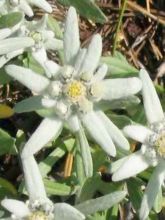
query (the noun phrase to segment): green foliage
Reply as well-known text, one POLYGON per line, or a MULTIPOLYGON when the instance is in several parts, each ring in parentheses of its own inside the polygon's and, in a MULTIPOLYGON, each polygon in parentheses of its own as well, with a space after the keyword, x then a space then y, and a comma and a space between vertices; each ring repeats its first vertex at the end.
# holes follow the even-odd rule
POLYGON ((108 56, 102 57, 101 61, 102 63, 106 63, 108 66, 109 72, 109 76, 116 77, 120 77, 135 76, 137 75, 139 71, 136 68, 129 64, 125 58, 121 53, 117 52, 114 56, 108 56))
POLYGON ((6 132, 4 130, 0 129, 0 155, 9 154, 16 154, 15 141, 16 140, 12 137, 6 132))
POLYGON ((6 27, 10 28, 17 24, 22 20, 24 16, 23 13, 17 12, 12 12, 14 13, 10 13, 6 15, 2 15, 0 18, 0 29, 4 28, 8 28, 6 27))
POLYGON ((93 0, 75 0, 58 0, 58 2, 66 6, 70 6, 71 5, 75 7, 81 15, 98 23, 102 23, 102 24, 106 22, 107 18, 106 17, 99 7, 95 4, 93 0))

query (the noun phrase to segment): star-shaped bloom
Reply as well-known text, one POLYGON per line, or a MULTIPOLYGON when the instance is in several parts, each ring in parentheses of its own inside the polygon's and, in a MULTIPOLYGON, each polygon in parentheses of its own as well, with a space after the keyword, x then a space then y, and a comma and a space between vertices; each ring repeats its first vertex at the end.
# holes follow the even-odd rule
POLYGON ((16 11, 20 12, 24 12, 27 16, 31 17, 34 16, 33 10, 32 10, 31 6, 35 6, 40 8, 49 13, 53 12, 52 11, 52 8, 50 4, 45 0, 1 0, 0 5, 0 14, 6 14, 10 12, 16 11))
POLYGON ((66 203, 59 203, 53 204, 53 202, 49 200, 46 194, 41 175, 39 171, 39 169, 34 157, 30 157, 25 160, 22 160, 23 170, 24 170, 25 182, 29 197, 29 200, 25 203, 21 201, 13 199, 7 199, 2 200, 1 205, 9 211, 12 215, 11 214, 11 219, 22 220, 26 219, 29 220, 62 220, 60 219, 67 220, 81 220, 85 219, 85 216, 79 211, 77 209, 66 203))
POLYGON ((137 174, 145 170, 150 166, 154 166, 155 169, 150 179, 147 187, 145 191, 141 206, 140 213, 140 220, 146 219, 154 203, 156 197, 165 178, 165 117, 158 97, 152 82, 147 72, 143 68, 140 72, 140 77, 142 81, 142 91, 145 111, 148 122, 148 127, 138 124, 126 126, 124 129, 124 133, 129 137, 137 141, 142 143, 142 149, 116 162, 121 165, 113 175, 113 180, 117 181, 128 178, 137 174))
POLYGON ((104 113, 99 105, 100 101, 111 102, 109 101, 128 97, 140 91, 141 87, 141 82, 139 78, 135 77, 130 78, 110 79, 105 78, 107 71, 107 66, 104 64, 99 65, 99 62, 102 51, 102 40, 99 34, 94 35, 88 47, 81 49, 80 45, 78 24, 77 15, 75 10, 72 6, 69 10, 66 21, 64 35, 64 53, 65 65, 61 67, 54 63, 57 67, 52 69, 52 75, 50 79, 44 76, 38 74, 29 69, 13 65, 8 65, 6 68, 6 72, 31 90, 35 96, 23 101, 17 105, 15 109, 17 112, 26 111, 30 111, 44 108, 48 110, 50 114, 44 119, 25 145, 22 154, 24 158, 28 157, 38 151, 51 140, 59 135, 64 125, 67 125, 72 131, 76 133, 80 131, 82 126, 83 125, 91 136, 103 149, 108 154, 114 156, 116 155, 116 149, 114 143, 121 148, 128 150, 129 148, 129 143, 122 133, 111 121, 104 113))
POLYGON ((25 49, 25 48, 33 46, 35 43, 35 41, 31 38, 33 37, 25 36, 20 36, 18 37, 16 33, 20 28, 24 21, 24 14, 20 12, 15 12, 11 13, 1 16, 0 19, 2 29, 0 29, 0 56, 1 54, 0 61, 0 68, 6 63, 13 58, 21 54, 25 49))
MULTIPOLYGON (((49 29, 48 24, 48 15, 44 15, 41 20, 37 21, 33 21, 29 22, 24 19, 21 23, 21 25, 19 29, 17 27, 17 32, 15 33, 16 37, 13 38, 13 37, 5 39, 1 41, 0 42, 0 50, 1 48, 0 54, 2 55, 0 58, 0 67, 1 67, 13 58, 21 54, 26 51, 31 52, 31 53, 33 57, 44 69, 47 75, 50 76, 50 67, 54 69, 56 67, 55 63, 54 63, 49 60, 48 59, 46 51, 49 50, 58 50, 63 48, 63 42, 60 40, 55 38, 54 33, 54 32, 49 29)), ((4 31, 7 35, 7 28, 4 30, 2 30, 2 34, 0 33, 1 35, 5 34, 4 31)))

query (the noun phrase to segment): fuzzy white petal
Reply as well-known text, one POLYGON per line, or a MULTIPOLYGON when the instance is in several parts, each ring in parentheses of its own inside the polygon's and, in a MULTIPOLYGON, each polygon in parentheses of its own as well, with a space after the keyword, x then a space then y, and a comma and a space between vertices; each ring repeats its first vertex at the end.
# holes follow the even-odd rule
POLYGON ((44 10, 49 13, 52 13, 52 8, 50 4, 45 0, 29 0, 27 1, 34 5, 44 10))
POLYGON ((124 157, 119 159, 115 161, 110 164, 109 172, 111 173, 115 173, 122 165, 125 161, 126 162, 129 157, 130 156, 126 156, 124 157))
POLYGON ((142 81, 143 86, 142 91, 144 101, 144 105, 146 116, 148 120, 149 123, 152 123, 160 121, 163 119, 164 119, 164 115, 163 110, 160 103, 159 98, 154 87, 153 83, 148 74, 146 70, 142 69, 141 69, 139 74, 142 81))
POLYGON ((72 132, 77 132, 80 128, 80 124, 78 123, 80 123, 77 115, 73 115, 69 117, 67 121, 68 125, 72 132))
POLYGON ((47 72, 49 72, 51 76, 52 78, 52 76, 55 77, 58 73, 60 69, 60 66, 58 64, 51 60, 47 60, 44 65, 45 69, 47 69, 47 72))
POLYGON ((92 137, 103 149, 107 154, 114 156, 116 155, 116 150, 111 138, 108 133, 106 128, 103 122, 102 121, 95 112, 92 111, 87 114, 83 116, 82 121, 87 130, 92 137))
POLYGON ((30 212, 30 211, 25 203, 17 200, 11 199, 4 199, 3 201, 2 199, 1 205, 10 212, 19 218, 24 218, 31 213, 30 212))
POLYGON ((14 38, 10 38, 4 39, 0 41, 0 55, 1 55, 12 52, 13 51, 21 49, 35 45, 34 44, 34 40, 32 38, 28 37, 18 37, 14 38))
POLYGON ((63 42, 60 40, 53 38, 54 39, 49 39, 46 41, 44 46, 45 46, 47 50, 59 50, 63 48, 63 42))
POLYGON ((97 72, 96 72, 91 80, 91 83, 101 82, 99 81, 103 80, 107 73, 108 67, 106 64, 102 64, 98 69, 97 72))
POLYGON ((27 15, 30 17, 32 17, 34 14, 32 9, 29 5, 26 0, 20 0, 20 5, 17 7, 22 10, 20 11, 22 11, 27 15))
POLYGON ((0 69, 2 67, 9 61, 15 57, 16 57, 21 54, 22 54, 24 50, 22 49, 8 53, 7 54, 0 57, 0 69))
POLYGON ((30 69, 19 66, 13 65, 7 65, 5 69, 8 75, 12 76, 13 78, 17 80, 31 90, 37 93, 40 93, 48 87, 49 83, 50 83, 48 79, 41 75, 37 74, 31 70, 30 69))
POLYGON ((42 66, 46 73, 47 77, 49 77, 49 79, 52 75, 49 69, 49 66, 47 62, 48 60, 47 54, 44 47, 41 48, 33 52, 32 53, 33 58, 42 66))
POLYGON ((114 181, 118 181, 129 178, 130 177, 134 176, 148 168, 150 165, 148 161, 145 156, 140 152, 142 151, 138 151, 127 157, 127 160, 125 161, 124 162, 118 170, 113 174, 112 179, 114 181))
POLYGON ((59 220, 84 220, 85 218, 85 216, 75 208, 68 204, 64 203, 56 203, 54 206, 54 219, 59 220))
POLYGON ((80 49, 78 55, 77 55, 74 67, 75 71, 75 74, 81 75, 80 69, 81 71, 81 66, 83 63, 87 50, 86 48, 82 48, 84 49, 80 49))
POLYGON ((33 156, 30 156, 22 160, 23 170, 24 172, 25 182, 27 189, 30 200, 34 201, 37 200, 43 199, 47 199, 47 198, 43 182, 38 166, 33 156))
POLYGON ((54 118, 45 118, 38 127, 32 135, 28 141, 25 145, 23 150, 22 153, 22 158, 26 158, 36 153, 37 152, 42 148, 50 141, 52 140, 59 135, 60 132, 63 124, 61 120, 54 118))
POLYGON ((127 136, 133 139, 134 140, 139 141, 137 142, 145 143, 146 139, 147 139, 148 135, 152 134, 152 131, 148 129, 148 128, 141 125, 127 125, 129 126, 125 126, 123 130, 126 136, 127 136))
POLYGON ((109 100, 118 99, 133 95, 140 91, 142 87, 142 84, 140 80, 136 77, 131 77, 133 78, 127 78, 113 79, 109 79, 103 80, 100 84, 100 85, 102 88, 102 99, 109 100))
POLYGON ((129 142, 127 140, 124 136, 120 129, 118 129, 118 128, 115 124, 114 125, 111 121, 103 112, 100 111, 97 113, 99 117, 100 117, 106 128, 113 141, 117 144, 116 145, 123 149, 128 150, 129 150, 130 146, 129 147, 129 142))
POLYGON ((1 29, 0 32, 0 40, 1 40, 7 37, 12 33, 11 29, 7 28, 3 28, 5 29, 1 29))
POLYGON ((150 211, 153 206, 157 195, 164 180, 165 176, 165 162, 163 161, 161 161, 155 169, 150 179, 144 194, 141 205, 140 212, 140 218, 141 220, 145 220, 148 216, 150 211))
POLYGON ((100 35, 99 34, 95 34, 97 35, 94 35, 88 47, 86 55, 83 63, 81 69, 82 74, 82 78, 85 80, 90 80, 93 76, 94 72, 96 69, 99 63, 100 58, 102 53, 102 39, 100 35))
POLYGON ((75 8, 71 7, 70 7, 68 11, 68 12, 65 25, 64 38, 64 51, 65 63, 68 64, 73 64, 75 58, 78 53, 80 46, 79 33, 78 20, 75 8))

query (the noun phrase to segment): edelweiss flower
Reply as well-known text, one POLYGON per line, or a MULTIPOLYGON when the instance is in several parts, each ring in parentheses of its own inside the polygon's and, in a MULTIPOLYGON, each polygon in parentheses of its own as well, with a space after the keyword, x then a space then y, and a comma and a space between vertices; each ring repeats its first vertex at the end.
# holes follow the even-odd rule
POLYGON ((21 26, 24 20, 24 16, 23 13, 17 12, 13 12, 15 13, 10 13, 6 15, 4 15, 0 17, 0 21, 2 29, 0 29, 0 55, 2 55, 0 58, 0 68, 6 63, 13 58, 21 54, 25 49, 25 48, 33 46, 35 42, 31 37, 25 36, 19 36, 21 37, 13 36, 14 37, 10 38, 11 35, 16 35, 16 33, 21 26))
MULTIPOLYGON (((48 26, 48 15, 44 15, 41 20, 37 21, 33 21, 29 22, 24 19, 25 20, 20 23, 22 24, 20 28, 19 27, 19 31, 17 27, 17 32, 15 33, 16 37, 14 39, 13 37, 0 41, 0 54, 4 56, 0 56, 0 67, 1 67, 10 60, 15 57, 21 54, 25 51, 28 51, 32 53, 32 55, 37 62, 43 67, 48 77, 50 77, 50 72, 51 72, 53 71, 51 70, 56 68, 56 64, 51 61, 47 58, 46 50, 58 50, 63 48, 63 43, 62 41, 55 38, 54 33, 54 32, 49 29, 48 26)), ((2 31, 7 33, 7 30, 2 31)))
POLYGON ((2 200, 1 205, 5 208, 10 212, 12 213, 11 218, 11 219, 28 220, 62 220, 60 219, 67 220, 81 220, 85 219, 85 216, 75 208, 68 204, 64 203, 58 203, 54 204, 47 198, 42 179, 36 162, 34 158, 30 156, 27 160, 22 160, 24 173, 25 177, 25 181, 27 189, 29 195, 29 199, 30 200, 25 203, 21 201, 13 199, 6 199, 2 200))
POLYGON ((30 111, 43 108, 47 108, 51 114, 43 120, 37 129, 26 144, 21 155, 25 158, 35 153, 43 147, 47 143, 59 134, 65 122, 73 132, 80 132, 81 122, 94 140, 110 155, 115 156, 116 150, 113 141, 120 147, 125 149, 129 149, 129 145, 128 142, 121 132, 108 118, 97 105, 102 100, 110 101, 116 99, 120 99, 137 93, 141 88, 141 81, 136 77, 121 79, 104 79, 107 71, 107 66, 104 64, 98 66, 102 50, 102 42, 101 37, 98 33, 93 37, 87 49, 81 49, 80 46, 79 33, 77 17, 75 9, 72 6, 69 10, 66 21, 64 37, 64 48, 65 66, 52 69, 52 78, 49 79, 34 72, 28 69, 14 65, 10 65, 6 67, 7 73, 33 91, 33 93, 38 94, 38 95, 24 101, 16 106, 16 111, 30 111))
POLYGON ((0 18, 0 27, 1 25, 0 32, 0 40, 2 40, 8 37, 19 29, 24 20, 24 14, 20 12, 13 12, 15 13, 10 13, 6 15, 2 15, 0 18))
POLYGON ((0 14, 6 14, 10 12, 17 11, 23 12, 30 17, 32 17, 34 15, 33 11, 30 5, 38 7, 44 10, 49 13, 53 12, 52 11, 52 8, 50 4, 45 0, 1 0, 0 5, 0 14))
MULTIPOLYGON (((152 82, 147 73, 143 68, 140 72, 140 76, 143 85, 142 90, 144 102, 144 106, 147 119, 149 124, 147 128, 141 125, 129 125, 124 128, 124 133, 129 137, 133 139, 142 143, 141 150, 136 152, 125 158, 121 159, 121 166, 113 175, 113 180, 117 181, 128 178, 137 174, 148 168, 150 166, 154 166, 156 167, 152 175, 145 192, 142 202, 140 212, 140 219, 143 220, 147 218, 148 214, 154 203, 156 197, 164 180, 165 176, 165 117, 158 97, 152 82)), ((116 162, 120 163, 120 160, 116 162)))

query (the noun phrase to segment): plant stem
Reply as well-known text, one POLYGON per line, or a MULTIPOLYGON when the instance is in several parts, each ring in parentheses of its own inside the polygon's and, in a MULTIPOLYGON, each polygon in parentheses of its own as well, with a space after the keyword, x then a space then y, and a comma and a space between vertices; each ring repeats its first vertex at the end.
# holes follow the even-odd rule
POLYGON ((120 13, 118 22, 116 32, 114 39, 113 48, 112 54, 114 55, 114 54, 116 50, 118 38, 118 36, 122 22, 122 17, 123 19, 124 12, 126 8, 127 0, 123 0, 123 5, 122 5, 120 13))

